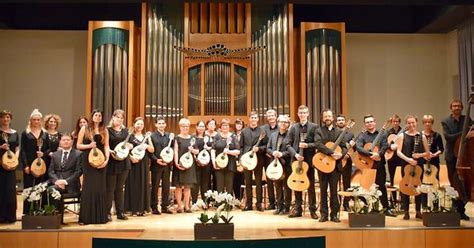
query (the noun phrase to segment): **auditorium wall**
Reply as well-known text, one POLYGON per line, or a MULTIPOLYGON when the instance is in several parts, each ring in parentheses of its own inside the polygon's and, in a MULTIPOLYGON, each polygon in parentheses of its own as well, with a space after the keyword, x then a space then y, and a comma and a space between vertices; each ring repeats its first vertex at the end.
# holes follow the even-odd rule
MULTIPOLYGON (((447 34, 360 34, 348 33, 347 38, 347 64, 348 114, 356 119, 360 126, 362 116, 367 113, 371 113, 381 120, 387 118, 392 112, 403 116, 410 113, 420 116, 425 113, 431 113, 437 121, 435 127, 440 130, 439 120, 449 113, 448 105, 453 96, 457 96, 458 57, 457 52, 457 33, 454 31, 447 34)), ((37 106, 43 113, 59 113, 63 118, 63 129, 70 130, 76 117, 84 113, 86 67, 87 31, 25 31, 0 30, 0 109, 11 109, 14 113, 13 127, 22 130, 32 109, 37 106)))

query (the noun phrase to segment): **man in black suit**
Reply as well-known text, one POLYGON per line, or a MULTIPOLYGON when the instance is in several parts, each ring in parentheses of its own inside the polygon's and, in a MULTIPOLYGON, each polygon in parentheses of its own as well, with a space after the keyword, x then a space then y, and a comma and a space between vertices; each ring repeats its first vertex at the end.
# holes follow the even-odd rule
MULTIPOLYGON (((48 169, 48 173, 49 179, 55 189, 57 189, 62 195, 67 194, 75 194, 80 193, 80 183, 79 178, 82 174, 81 165, 81 152, 72 148, 73 142, 72 136, 69 134, 63 134, 61 138, 58 150, 52 154, 50 165, 48 169)), ((56 202, 56 206, 58 206, 61 214, 64 212, 63 205, 56 202)))
MULTIPOLYGON (((298 107, 298 113, 299 123, 295 123, 290 129, 287 137, 285 143, 293 161, 306 161, 310 167, 307 174, 309 179, 310 185, 308 189, 309 207, 311 218, 318 219, 318 216, 316 212, 316 199, 314 183, 315 185, 315 179, 314 170, 312 166, 312 158, 315 153, 315 145, 314 140, 315 132, 318 127, 318 125, 309 121, 308 122, 309 110, 307 106, 302 105, 298 107), (303 155, 299 154, 300 149, 303 149, 303 155)), ((293 218, 302 216, 302 192, 295 191, 295 207, 288 217, 293 218)))

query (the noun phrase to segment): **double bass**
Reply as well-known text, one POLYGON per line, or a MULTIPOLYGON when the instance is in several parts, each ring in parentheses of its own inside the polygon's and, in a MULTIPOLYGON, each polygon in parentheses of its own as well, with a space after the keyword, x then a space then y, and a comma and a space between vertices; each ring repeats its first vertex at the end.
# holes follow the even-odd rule
MULTIPOLYGON (((471 120, 470 116, 471 108, 472 104, 474 104, 474 93, 471 93, 466 114, 464 121, 462 130, 461 135, 456 142, 454 149, 456 159, 456 169, 460 180, 454 180, 454 185, 451 185, 460 193, 460 198, 466 201, 470 201, 474 200, 474 169, 473 171, 474 163, 474 130, 472 125, 471 127, 471 120)), ((474 91, 474 85, 472 88, 474 91)))

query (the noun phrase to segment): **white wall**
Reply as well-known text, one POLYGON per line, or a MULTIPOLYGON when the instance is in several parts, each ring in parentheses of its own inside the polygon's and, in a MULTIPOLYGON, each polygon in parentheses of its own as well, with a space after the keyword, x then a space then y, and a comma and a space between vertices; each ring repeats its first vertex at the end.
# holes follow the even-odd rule
POLYGON ((0 109, 8 109, 14 112, 13 127, 19 131, 24 129, 32 109, 37 108, 45 115, 49 113, 59 114, 63 120, 62 130, 71 131, 76 117, 84 113, 85 86, 86 76, 86 66, 87 32, 83 31, 30 31, 0 30, 0 109))

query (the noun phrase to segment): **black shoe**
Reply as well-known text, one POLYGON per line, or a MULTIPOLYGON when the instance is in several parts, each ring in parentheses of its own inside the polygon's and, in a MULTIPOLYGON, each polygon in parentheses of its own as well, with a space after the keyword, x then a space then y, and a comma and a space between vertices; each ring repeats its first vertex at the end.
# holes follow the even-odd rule
POLYGON ((257 204, 256 209, 258 211, 263 212, 264 210, 260 204, 257 204))
POLYGON ((138 211, 137 216, 142 217, 144 216, 144 212, 139 212, 138 211))
POLYGON ((320 217, 319 222, 327 222, 328 221, 328 217, 326 216, 321 216, 321 219, 320 217))
POLYGON ((417 219, 422 219, 422 215, 420 211, 417 211, 415 217, 417 219))
POLYGON ((471 218, 464 213, 460 213, 460 217, 462 220, 466 220, 469 221, 470 219, 471 218))
POLYGON ((331 221, 336 223, 340 223, 340 219, 336 216, 332 216, 334 217, 331 217, 331 221))
POLYGON ((252 207, 253 206, 247 206, 249 205, 245 206, 242 210, 243 211, 249 211, 253 210, 252 207))
POLYGON ((192 213, 192 210, 190 209, 185 209, 184 212, 187 213, 192 213))
POLYGON ((270 203, 268 207, 267 206, 267 210, 275 210, 276 208, 275 204, 274 203, 270 203))
POLYGON ((162 213, 171 214, 173 214, 173 210, 172 212, 168 207, 162 207, 162 213))
POLYGON ((280 212, 279 214, 282 215, 287 215, 289 212, 289 208, 285 207, 283 207, 280 212))
POLYGON ((117 214, 117 219, 124 220, 128 220, 128 217, 124 215, 126 214, 121 213, 119 214, 117 214))
POLYGON ((349 212, 350 212, 350 209, 348 205, 344 205, 343 207, 344 211, 349 212))
POLYGON ((302 217, 302 211, 300 210, 293 210, 288 216, 289 218, 302 217))
POLYGON ((277 208, 273 213, 273 215, 279 215, 283 210, 283 208, 281 207, 279 208, 277 208))
POLYGON ((312 219, 316 219, 315 220, 319 218, 319 217, 316 212, 317 211, 310 211, 310 215, 312 219))
POLYGON ((108 222, 111 222, 112 221, 112 217, 111 214, 108 214, 107 219, 108 222))
POLYGON ((393 211, 392 209, 387 209, 384 211, 384 215, 387 216, 392 217, 396 217, 396 215, 393 211))
POLYGON ((409 220, 410 218, 410 216, 408 212, 405 212, 404 215, 403 219, 405 220, 409 220))
POLYGON ((157 215, 161 215, 161 212, 157 209, 153 209, 152 212, 152 214, 157 215))

